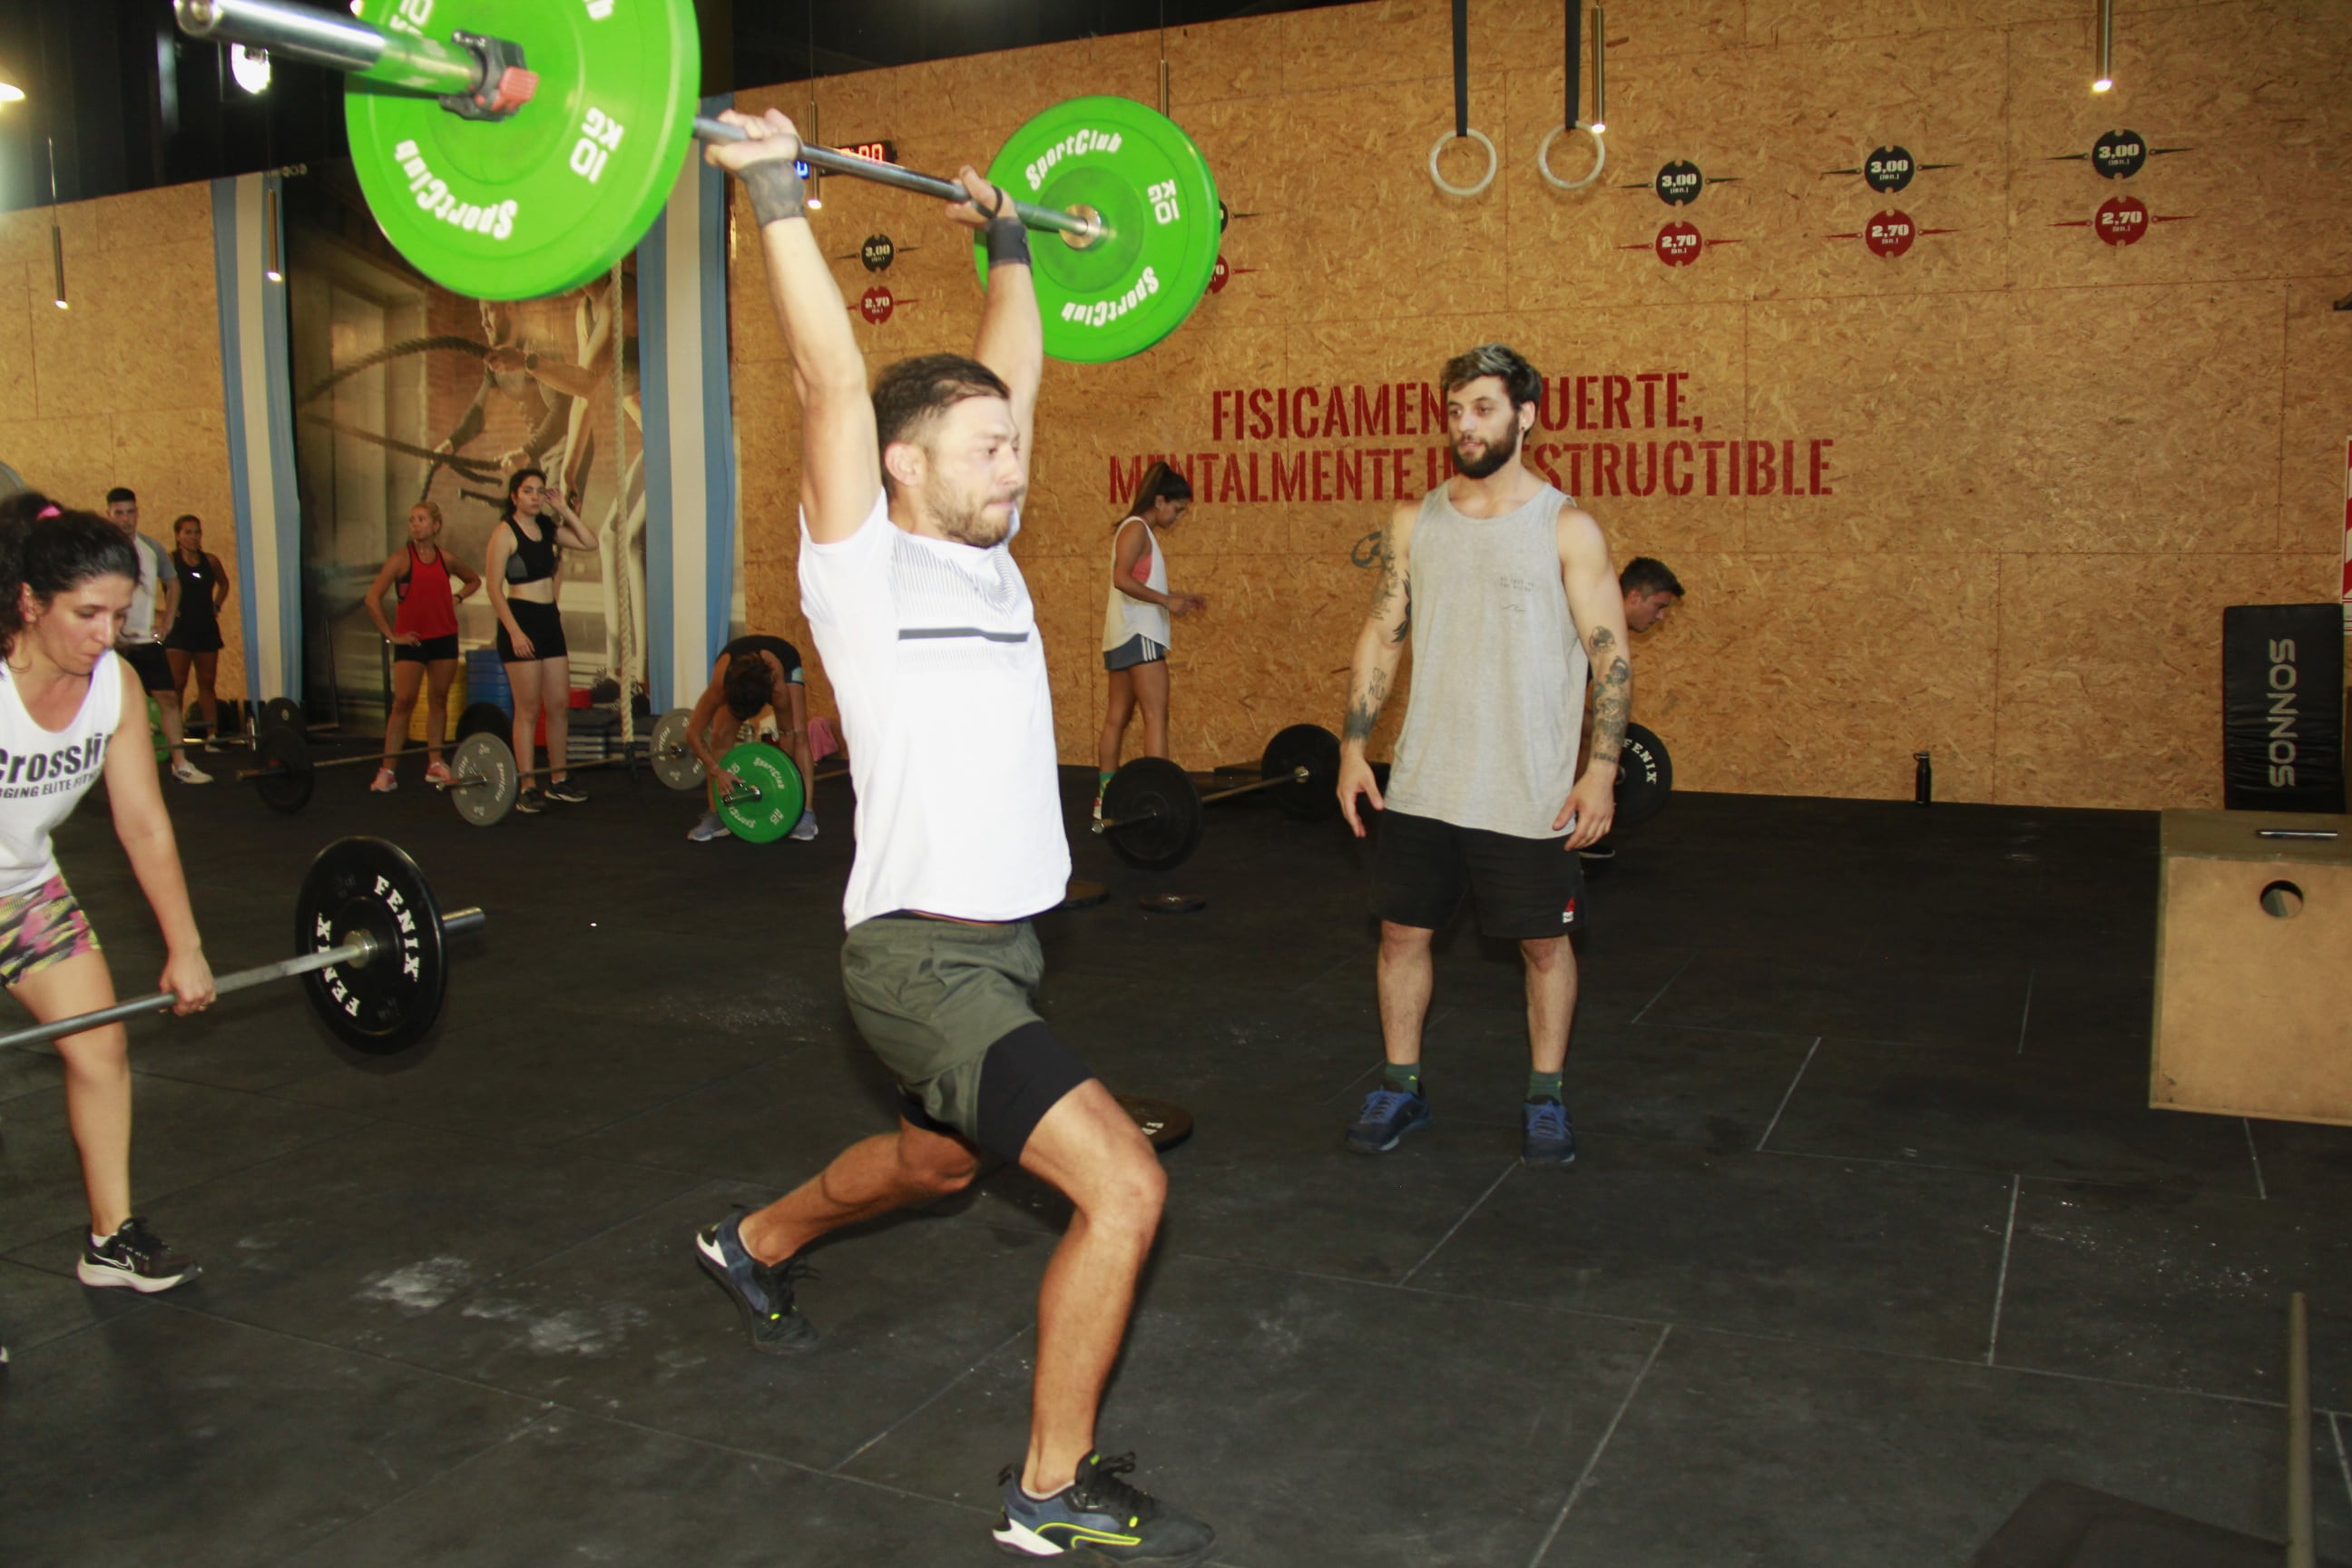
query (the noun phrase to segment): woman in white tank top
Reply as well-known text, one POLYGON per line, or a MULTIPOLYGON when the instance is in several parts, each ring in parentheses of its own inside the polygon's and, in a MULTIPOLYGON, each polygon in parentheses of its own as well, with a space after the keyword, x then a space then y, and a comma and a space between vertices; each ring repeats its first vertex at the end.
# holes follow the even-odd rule
POLYGON ((1207 607, 1203 595, 1171 593, 1157 533, 1176 524, 1188 510, 1193 492, 1187 479, 1163 461, 1153 463, 1139 485, 1129 511, 1115 533, 1102 645, 1108 688, 1105 720, 1098 744, 1099 780, 1094 816, 1097 832, 1100 832, 1102 791, 1119 764, 1125 731, 1139 708, 1143 715, 1143 755, 1166 757, 1169 701, 1168 654, 1171 618, 1207 607))
MULTIPOLYGON (((116 831, 162 930, 168 953, 162 978, 182 1014, 208 1006, 215 990, 193 914, 146 729, 144 695, 134 671, 112 650, 139 579, 131 544, 119 528, 89 512, 63 510, 36 494, 0 501, 0 983, 39 1022, 100 1010, 117 1000, 109 967, 86 916, 60 874, 50 843, 52 830, 103 775, 116 831)), ((133 1215, 129 1172, 131 1096, 125 1027, 119 1022, 60 1039, 68 1116, 89 1203, 90 1237, 76 1271, 82 1284, 152 1292, 177 1285, 197 1270, 133 1215)))

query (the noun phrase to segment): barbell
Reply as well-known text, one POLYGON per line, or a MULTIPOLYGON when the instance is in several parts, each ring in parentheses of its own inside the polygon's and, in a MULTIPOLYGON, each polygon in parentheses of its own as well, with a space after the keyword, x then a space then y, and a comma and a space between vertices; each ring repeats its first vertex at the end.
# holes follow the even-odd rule
MULTIPOLYGON (((295 910, 298 953, 293 958, 215 977, 215 993, 224 994, 287 978, 301 977, 312 1009, 340 1042, 369 1056, 394 1056, 422 1039, 431 1030, 446 994, 449 938, 482 929, 487 916, 478 907, 442 913, 420 869, 404 851, 383 839, 354 836, 331 843, 315 858, 301 884, 295 910)), ((176 994, 165 991, 0 1036, 0 1047, 32 1046, 173 1006, 176 994)))
MULTIPOLYGON (((194 37, 241 43, 347 73, 347 134, 360 186, 387 240, 427 278, 462 295, 499 301, 556 294, 602 278, 652 226, 674 186, 695 136, 740 136, 740 130, 693 117, 699 84, 698 38, 692 0, 578 0, 519 6, 507 0, 361 0, 350 17, 274 0, 173 0, 180 28, 194 37)), ((1032 257, 1047 354, 1093 363, 1139 354, 1174 331, 1205 295, 1216 267, 1221 213, 1214 178, 1196 144, 1167 118, 1131 100, 1097 95, 1052 106, 1017 130, 988 168, 989 180, 1016 198, 1023 223, 1064 236, 1032 257)), ((802 160, 818 169, 963 201, 961 185, 832 149, 804 145, 802 160)), ((986 279, 985 251, 975 239, 974 268, 986 279)))
POLYGON ((1260 791, 1276 791, 1275 801, 1288 815, 1305 819, 1336 814, 1340 747, 1337 735, 1315 724, 1297 724, 1278 731, 1267 744, 1260 762, 1260 777, 1254 782, 1202 793, 1189 773, 1167 758, 1138 757, 1115 772, 1103 792, 1103 835, 1116 854, 1129 865, 1160 870, 1181 864, 1195 851, 1205 829, 1205 805, 1260 791))

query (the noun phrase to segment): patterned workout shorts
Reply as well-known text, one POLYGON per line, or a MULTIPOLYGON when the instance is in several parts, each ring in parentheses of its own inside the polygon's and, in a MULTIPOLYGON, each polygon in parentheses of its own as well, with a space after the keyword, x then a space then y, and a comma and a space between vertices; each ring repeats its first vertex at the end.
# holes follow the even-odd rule
POLYGON ((0 984, 12 989, 40 970, 70 958, 100 951, 100 945, 83 910, 60 873, 34 888, 0 899, 0 984))

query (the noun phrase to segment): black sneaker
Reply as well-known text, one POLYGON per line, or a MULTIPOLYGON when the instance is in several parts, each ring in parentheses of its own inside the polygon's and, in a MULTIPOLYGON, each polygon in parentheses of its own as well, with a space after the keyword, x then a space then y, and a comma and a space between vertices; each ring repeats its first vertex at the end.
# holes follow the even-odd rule
POLYGON ((817 1331, 794 1307, 793 1284, 813 1271, 796 1257, 772 1268, 752 1258, 740 1240, 740 1212, 698 1231, 696 1237, 698 1259, 704 1270, 724 1289, 744 1317, 755 1350, 770 1354, 797 1354, 814 1350, 818 1342, 817 1331))
POLYGON ((1098 1563, 1164 1564, 1175 1568, 1200 1563, 1211 1551, 1216 1535, 1210 1526, 1167 1506, 1119 1478, 1136 1468, 1132 1454, 1108 1460, 1093 1454, 1078 1466, 1073 1483, 1047 1499, 1032 1499, 1020 1483, 1020 1466, 1008 1466, 1001 1474, 1003 1504, 992 1537, 1000 1550, 1013 1555, 1048 1557, 1068 1553, 1098 1563))
POLYGON ((566 804, 584 804, 591 798, 575 782, 568 779, 549 784, 544 793, 547 801, 566 804))
POLYGON ((546 810, 546 799, 538 788, 527 787, 519 792, 513 810, 525 814, 541 814, 546 810))
POLYGON ((201 1272, 195 1261, 174 1251, 150 1230, 144 1218, 135 1215, 126 1220, 102 1245, 88 1247, 76 1267, 79 1282, 91 1288, 123 1288, 147 1294, 170 1289, 201 1272))

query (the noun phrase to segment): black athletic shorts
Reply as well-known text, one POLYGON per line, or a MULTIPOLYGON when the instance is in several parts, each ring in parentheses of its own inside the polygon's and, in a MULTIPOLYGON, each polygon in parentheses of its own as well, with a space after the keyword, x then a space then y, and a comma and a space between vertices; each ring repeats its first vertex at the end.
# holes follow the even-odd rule
POLYGON ((138 675, 143 690, 151 693, 173 691, 175 688, 167 655, 161 644, 142 642, 118 644, 118 653, 138 675))
POLYGON ((530 656, 517 656, 504 622, 500 621, 495 641, 501 662, 533 662, 568 656, 559 605, 509 597, 508 606, 517 625, 534 646, 530 656))
MULTIPOLYGON (((454 661, 459 657, 458 637, 455 633, 425 639, 415 645, 394 643, 394 662, 417 662, 428 664, 440 661, 454 661)), ((534 635, 526 624, 526 635, 534 635)))
POLYGON ((1388 810, 1380 815, 1375 868, 1376 913, 1386 922, 1433 930, 1442 929, 1451 921, 1466 888, 1475 898, 1480 929, 1490 938, 1526 940, 1569 935, 1582 927, 1580 857, 1564 848, 1565 837, 1525 838, 1388 810))

